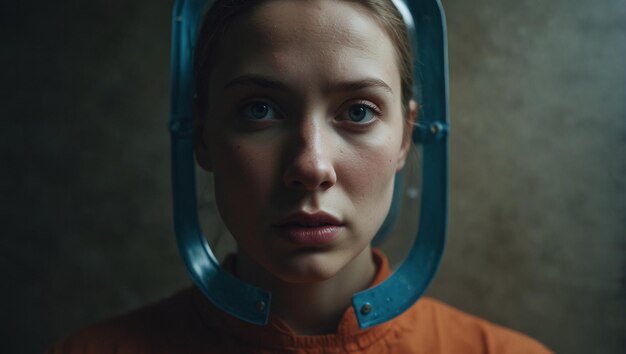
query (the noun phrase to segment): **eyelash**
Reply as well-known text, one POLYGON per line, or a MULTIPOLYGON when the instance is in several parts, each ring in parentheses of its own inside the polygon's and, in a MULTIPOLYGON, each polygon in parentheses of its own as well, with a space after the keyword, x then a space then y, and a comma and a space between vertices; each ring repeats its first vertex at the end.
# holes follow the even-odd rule
POLYGON ((262 129, 276 123, 276 121, 282 120, 285 116, 273 101, 262 96, 250 96, 240 100, 234 107, 234 114, 237 118, 238 125, 246 129, 254 129, 252 130, 262 129), (261 118, 255 118, 252 109, 258 105, 268 106, 270 117, 265 116, 261 118))
POLYGON ((366 106, 374 111, 374 112, 377 116, 381 116, 382 114, 382 112, 380 108, 376 105, 369 101, 361 100, 354 104, 351 104, 351 106, 358 105, 362 105, 366 106))
POLYGON ((382 116, 382 112, 380 108, 374 104, 368 101, 357 101, 359 102, 352 103, 348 106, 346 111, 350 109, 355 106, 364 106, 372 110, 373 113, 376 118, 378 118, 382 116))
MULTIPOLYGON (((376 120, 382 116, 383 112, 378 106, 371 102, 366 100, 358 100, 360 101, 353 102, 341 109, 340 113, 336 117, 348 114, 350 109, 356 106, 364 106, 371 110, 374 118, 365 123, 352 122, 348 119, 338 119, 342 122, 346 121, 351 124, 366 127, 376 122, 376 120)), ((276 108, 274 104, 270 103, 266 100, 262 99, 252 99, 246 101, 239 105, 237 111, 239 115, 251 121, 264 121, 269 119, 260 119, 256 120, 250 117, 248 117, 245 111, 254 105, 266 105, 274 114, 274 119, 278 119, 275 117, 282 117, 280 110, 276 108)))
POLYGON ((249 117, 252 112, 245 112, 251 109, 256 105, 262 105, 267 107, 274 115, 269 119, 277 119, 280 115, 279 111, 274 107, 274 105, 267 102, 263 100, 250 100, 243 103, 238 110, 239 114, 252 121, 258 121, 269 120, 267 119, 249 117))
POLYGON ((342 107, 339 114, 335 118, 336 123, 341 125, 347 129, 356 132, 365 132, 367 131, 378 123, 383 114, 382 110, 375 104, 370 101, 364 100, 359 100, 350 102, 342 107), (369 120, 363 122, 355 121, 350 118, 350 111, 355 107, 364 107, 370 111, 371 116, 369 120))

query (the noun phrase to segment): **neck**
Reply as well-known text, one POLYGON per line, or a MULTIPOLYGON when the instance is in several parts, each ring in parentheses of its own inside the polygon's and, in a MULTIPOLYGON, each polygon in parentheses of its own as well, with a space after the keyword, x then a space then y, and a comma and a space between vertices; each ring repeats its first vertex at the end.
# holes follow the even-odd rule
POLYGON ((371 283, 375 275, 376 269, 371 253, 371 249, 369 245, 358 255, 337 273, 329 279, 317 282, 297 283, 283 281, 267 271, 251 259, 240 249, 238 255, 236 263, 237 275, 243 280, 272 292, 272 313, 284 320, 294 332, 300 335, 317 335, 334 333, 344 313, 351 303, 351 298, 353 294, 367 288, 371 283))

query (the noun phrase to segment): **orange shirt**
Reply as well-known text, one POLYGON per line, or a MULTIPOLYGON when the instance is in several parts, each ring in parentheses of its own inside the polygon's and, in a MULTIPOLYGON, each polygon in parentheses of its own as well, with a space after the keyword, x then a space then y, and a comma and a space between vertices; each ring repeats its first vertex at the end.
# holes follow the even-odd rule
MULTIPOLYGON (((225 313, 211 304, 197 288, 190 288, 158 303, 123 316, 99 323, 57 343, 48 354, 154 354, 177 353, 194 354, 225 353, 403 353, 429 354, 448 353, 456 354, 473 353, 521 354, 526 353, 552 353, 537 341, 521 334, 462 312, 431 298, 423 297, 400 316, 386 323, 364 330, 359 329, 356 317, 351 307, 346 310, 338 326, 336 333, 317 336, 298 336, 280 319, 271 314, 267 326, 257 326, 243 322, 225 313)), ((373 285, 377 284, 389 276, 390 272, 386 256, 375 250, 374 255, 378 270, 373 285)))

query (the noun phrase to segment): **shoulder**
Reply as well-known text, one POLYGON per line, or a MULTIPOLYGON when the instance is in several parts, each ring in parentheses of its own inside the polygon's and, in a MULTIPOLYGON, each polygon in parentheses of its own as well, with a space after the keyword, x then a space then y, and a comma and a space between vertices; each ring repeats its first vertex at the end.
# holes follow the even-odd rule
POLYGON ((413 330, 417 329, 427 342, 431 338, 431 346, 434 352, 492 353, 505 354, 547 354, 552 352, 537 341, 523 334, 463 312, 439 301, 428 297, 423 297, 401 317, 404 324, 410 325, 413 330))
POLYGON ((181 350, 181 343, 190 343, 193 336, 197 336, 202 326, 200 325, 201 319, 197 312, 193 310, 194 289, 187 289, 157 303, 121 316, 102 321, 79 331, 55 344, 47 353, 52 354, 72 354, 76 353, 87 354, 95 353, 100 354, 114 353, 118 354, 133 353, 157 353, 176 352, 167 349, 177 348, 181 350))

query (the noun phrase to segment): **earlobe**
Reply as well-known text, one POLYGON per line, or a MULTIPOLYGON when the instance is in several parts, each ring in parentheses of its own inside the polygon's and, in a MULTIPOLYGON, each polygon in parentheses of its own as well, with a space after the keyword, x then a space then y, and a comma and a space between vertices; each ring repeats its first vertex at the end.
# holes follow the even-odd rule
POLYGON ((407 113, 406 111, 405 124, 403 131, 403 138, 399 156, 398 158, 396 172, 399 172, 405 165, 409 150, 412 143, 412 134, 416 119, 417 119, 418 105, 415 100, 409 100, 408 111, 407 113))
POLYGON ((210 150, 207 142, 205 138, 205 124, 206 118, 202 115, 197 102, 194 102, 193 116, 194 123, 193 128, 193 145, 196 157, 196 161, 201 168, 208 172, 212 172, 212 165, 210 155, 210 150))

